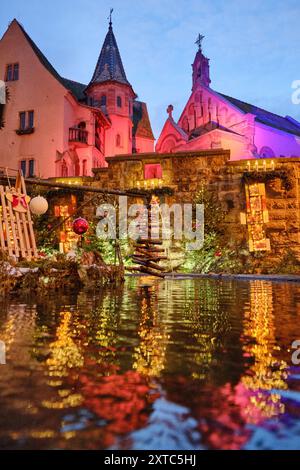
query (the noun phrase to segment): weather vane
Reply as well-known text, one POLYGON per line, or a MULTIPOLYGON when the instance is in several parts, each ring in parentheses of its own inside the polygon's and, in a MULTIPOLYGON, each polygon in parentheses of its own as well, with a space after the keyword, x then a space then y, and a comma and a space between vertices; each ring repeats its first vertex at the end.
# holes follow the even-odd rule
POLYGON ((110 11, 109 18, 108 16, 109 22, 109 24, 112 25, 112 18, 113 8, 111 8, 110 11))
POLYGON ((196 44, 198 45, 198 50, 201 50, 202 42, 205 37, 204 35, 199 34, 195 43, 196 44))

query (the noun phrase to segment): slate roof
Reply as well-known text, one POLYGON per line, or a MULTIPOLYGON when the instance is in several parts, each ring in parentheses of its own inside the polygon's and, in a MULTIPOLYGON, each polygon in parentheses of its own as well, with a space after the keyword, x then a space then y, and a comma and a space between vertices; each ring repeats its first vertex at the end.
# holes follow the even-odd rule
POLYGON ((116 40, 113 31, 111 22, 109 28, 102 47, 95 69, 95 70, 89 85, 96 83, 101 83, 109 80, 113 80, 123 84, 129 85, 131 86, 127 79, 125 72, 116 40))
POLYGON ((189 140, 196 138, 203 135, 216 129, 231 133, 238 135, 241 135, 229 129, 224 126, 218 124, 217 122, 212 121, 202 126, 200 126, 191 131, 191 132, 189 136, 189 140))
POLYGON ((139 101, 133 101, 133 136, 143 137, 150 139, 154 139, 154 136, 152 130, 148 112, 146 103, 139 101))
POLYGON ((298 123, 291 118, 285 117, 276 114, 237 99, 221 93, 217 93, 222 97, 241 110, 245 113, 250 113, 256 115, 255 120, 261 123, 279 130, 293 134, 300 137, 300 123, 298 123))
POLYGON ((188 134, 176 123, 172 117, 170 118, 169 116, 168 120, 172 123, 173 126, 178 132, 182 137, 183 139, 187 140, 188 138, 188 134))
POLYGON ((72 94, 76 97, 78 101, 82 102, 86 101, 86 95, 84 92, 86 88, 86 85, 66 78, 62 78, 64 85, 68 90, 72 92, 72 94))

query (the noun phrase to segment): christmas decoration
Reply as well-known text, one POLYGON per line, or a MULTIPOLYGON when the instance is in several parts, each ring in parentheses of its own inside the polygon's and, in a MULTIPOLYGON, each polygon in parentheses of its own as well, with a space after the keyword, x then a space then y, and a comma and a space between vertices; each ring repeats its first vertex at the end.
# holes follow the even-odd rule
POLYGON ((78 218, 74 220, 73 225, 72 227, 74 232, 78 235, 82 235, 88 231, 89 225, 86 219, 82 218, 78 218))
POLYGON ((40 196, 36 196, 30 201, 30 205, 29 206, 32 213, 36 215, 42 215, 46 213, 48 209, 48 203, 46 199, 44 197, 40 196))
POLYGON ((17 212, 24 213, 26 213, 28 208, 28 204, 30 200, 30 197, 25 194, 21 192, 16 188, 15 187, 11 187, 6 190, 6 197, 9 202, 11 202, 13 210, 17 212))

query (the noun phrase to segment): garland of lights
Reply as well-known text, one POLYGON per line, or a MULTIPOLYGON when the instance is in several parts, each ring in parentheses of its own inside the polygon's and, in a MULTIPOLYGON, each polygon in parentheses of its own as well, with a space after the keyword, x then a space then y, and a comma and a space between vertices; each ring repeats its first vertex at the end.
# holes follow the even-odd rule
POLYGON ((292 189, 293 185, 290 172, 285 170, 273 170, 271 171, 267 171, 263 172, 257 171, 245 171, 243 174, 242 180, 244 184, 250 184, 254 182, 261 182, 265 183, 273 180, 277 178, 281 179, 284 188, 287 192, 292 189))

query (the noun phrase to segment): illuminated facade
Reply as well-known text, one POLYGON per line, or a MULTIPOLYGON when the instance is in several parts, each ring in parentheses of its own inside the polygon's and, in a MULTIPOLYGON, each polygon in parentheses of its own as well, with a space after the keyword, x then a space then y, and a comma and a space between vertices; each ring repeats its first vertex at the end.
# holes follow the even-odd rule
POLYGON ((200 36, 197 42, 199 47, 192 65, 193 72, 192 79, 192 93, 177 122, 172 118, 173 105, 169 106, 167 111, 169 116, 165 123, 156 145, 156 152, 162 153, 212 149, 219 149, 230 150, 231 160, 300 156, 300 123, 289 116, 283 117, 267 111, 258 107, 215 91, 210 86, 211 81, 210 77, 209 60, 203 53, 201 43, 204 37, 200 36))
POLYGON ((53 67, 17 20, 13 20, 0 41, 0 79, 5 81, 8 92, 7 102, 1 111, 0 138, 0 166, 12 168, 21 168, 25 176, 54 177, 72 177, 92 175, 92 168, 107 167, 105 156, 153 151, 154 141, 146 103, 138 101, 131 85, 127 79, 113 31, 111 22, 92 78, 88 86, 62 77, 53 67))

